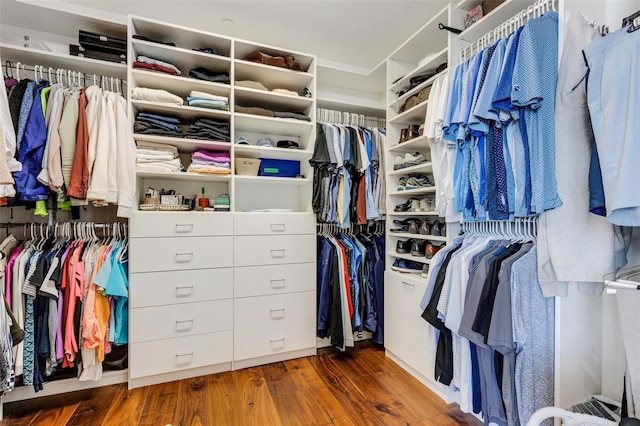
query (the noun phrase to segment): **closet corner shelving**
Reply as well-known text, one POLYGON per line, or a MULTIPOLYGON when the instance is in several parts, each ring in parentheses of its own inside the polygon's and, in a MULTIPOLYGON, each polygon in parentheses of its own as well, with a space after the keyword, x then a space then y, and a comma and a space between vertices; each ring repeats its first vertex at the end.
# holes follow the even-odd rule
POLYGON ((449 71, 456 60, 453 55, 458 53, 459 39, 452 33, 438 29, 440 24, 462 28, 462 11, 448 4, 387 58, 387 123, 387 216, 387 250, 385 264, 385 353, 442 398, 448 401, 456 400, 452 390, 433 380, 433 368, 435 357, 435 349, 429 334, 424 331, 429 329, 421 316, 420 302, 426 289, 426 279, 419 273, 403 273, 393 269, 394 262, 401 260, 429 264, 430 260, 424 256, 396 253, 396 244, 401 240, 430 241, 437 244, 447 243, 449 236, 411 234, 407 232, 390 232, 399 225, 393 222, 413 218, 433 223, 437 220, 444 223, 445 219, 435 211, 395 212, 394 207, 412 198, 434 198, 437 188, 433 186, 409 190, 398 190, 398 184, 401 177, 414 173, 425 174, 433 180, 430 148, 426 136, 417 136, 399 143, 402 129, 423 125, 429 100, 424 100, 406 111, 399 112, 407 100, 432 84, 441 75, 449 71), (426 163, 397 170, 393 169, 396 157, 420 153, 428 159, 426 163), (430 78, 414 87, 410 87, 411 78, 432 73, 430 78), (447 64, 447 70, 436 73, 436 69, 443 64, 447 64))
MULTIPOLYGON (((506 0, 478 21, 458 35, 459 39, 470 43, 474 42, 484 35, 514 16, 521 11, 535 2, 528 0, 506 0)), ((457 7, 465 12, 470 10, 482 2, 475 0, 464 0, 458 3, 457 7)))
POLYGON ((316 58, 312 55, 222 36, 132 15, 129 19, 129 60, 128 75, 131 87, 163 89, 185 99, 192 90, 229 97, 229 111, 157 103, 130 99, 132 122, 138 112, 158 113, 180 118, 183 130, 198 117, 206 117, 230 123, 230 142, 134 134, 134 139, 176 146, 184 166, 188 165, 193 151, 204 149, 230 152, 231 175, 212 175, 183 172, 165 173, 137 172, 137 194, 139 202, 148 187, 171 189, 186 196, 199 195, 202 187, 210 199, 225 193, 230 195, 230 212, 174 212, 136 211, 131 222, 131 286, 133 294, 131 306, 130 388, 315 354, 315 287, 307 277, 315 275, 315 217, 311 208, 313 170, 309 164, 315 140, 316 98, 301 96, 305 88, 315 95, 316 58), (239 175, 234 164, 236 158, 245 158, 300 161, 300 178, 239 175), (247 61, 245 57, 257 51, 274 56, 292 55, 304 71, 298 71, 247 61), (132 67, 139 54, 174 64, 181 72, 180 77, 132 67), (237 112, 238 107, 251 107, 305 114, 310 121, 237 112), (229 75, 229 85, 189 78, 189 70, 198 67, 229 75), (295 141, 300 149, 257 146, 257 141, 264 138, 295 141), (165 312, 161 329, 149 335, 142 332, 161 312, 165 312), (145 291, 162 293, 151 302, 140 297, 145 291), (255 88, 236 83, 248 80, 259 83, 267 90, 255 88), (164 42, 173 42, 175 46, 134 38, 134 34, 164 42), (163 354, 150 365, 148 361, 161 347, 163 354), (233 144, 238 137, 249 139, 250 145, 233 144), (192 49, 212 48, 217 55, 192 49), (215 318, 205 319, 207 313, 216 312, 215 318))

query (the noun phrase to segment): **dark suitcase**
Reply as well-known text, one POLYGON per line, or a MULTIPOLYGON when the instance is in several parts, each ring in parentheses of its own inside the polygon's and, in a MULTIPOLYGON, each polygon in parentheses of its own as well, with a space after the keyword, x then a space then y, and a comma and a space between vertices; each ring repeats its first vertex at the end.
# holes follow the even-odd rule
POLYGON ((69 53, 74 56, 83 57, 93 59, 125 64, 127 63, 127 59, 126 54, 116 54, 92 50, 88 50, 81 46, 69 44, 69 53))
POLYGON ((79 30, 79 44, 84 48, 90 50, 98 51, 115 54, 127 54, 127 40, 81 30, 79 30))

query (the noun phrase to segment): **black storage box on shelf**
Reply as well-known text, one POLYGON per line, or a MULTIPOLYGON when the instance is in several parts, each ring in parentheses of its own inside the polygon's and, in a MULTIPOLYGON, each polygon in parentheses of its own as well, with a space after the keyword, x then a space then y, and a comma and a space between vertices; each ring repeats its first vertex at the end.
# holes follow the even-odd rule
POLYGON ((116 54, 86 49, 80 46, 69 44, 69 52, 71 55, 93 59, 125 64, 127 63, 127 58, 126 54, 116 54))
POLYGON ((82 30, 79 30, 79 44, 85 49, 104 52, 118 55, 122 54, 126 55, 127 51, 127 44, 126 40, 101 34, 94 33, 82 30))

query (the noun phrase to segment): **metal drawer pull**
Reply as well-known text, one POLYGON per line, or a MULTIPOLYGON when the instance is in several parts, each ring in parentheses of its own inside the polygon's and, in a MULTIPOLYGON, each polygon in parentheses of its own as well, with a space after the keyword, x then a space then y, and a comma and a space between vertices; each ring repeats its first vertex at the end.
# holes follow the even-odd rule
POLYGON ((178 331, 185 331, 192 328, 193 326, 194 319, 188 319, 184 320, 175 320, 177 332, 178 331), (187 324, 187 326, 182 326, 181 328, 181 324, 187 324))
POLYGON ((177 358, 182 357, 191 356, 193 355, 193 351, 192 351, 188 353, 176 354, 175 357, 177 358))
POLYGON ((270 280, 271 286, 278 289, 286 287, 285 286, 285 280, 284 278, 282 279, 274 279, 270 280), (282 285, 277 285, 279 286, 274 285, 274 283, 282 282, 282 285))
POLYGON ((184 320, 176 320, 176 324, 183 323, 192 322, 195 320, 193 319, 186 319, 184 320))
POLYGON ((406 286, 415 287, 415 284, 408 283, 403 281, 402 283, 406 286))
POLYGON ((283 337, 284 338, 276 339, 271 339, 270 341, 271 343, 282 342, 284 343, 285 338, 283 337))
POLYGON ((272 222, 271 226, 271 230, 275 232, 284 232, 285 230, 285 224, 281 223, 282 224, 273 224, 272 222))
POLYGON ((285 256, 285 249, 271 249, 270 252, 272 257, 279 258, 284 258, 285 256), (274 253, 281 253, 281 255, 277 255, 274 253))
POLYGON ((191 261, 193 258, 193 252, 188 252, 190 253, 177 253, 175 254, 175 258, 176 262, 182 263, 191 261))
POLYGON ((282 312, 282 313, 280 317, 284 317, 285 315, 285 308, 280 308, 278 309, 270 309, 270 313, 272 314, 280 312, 282 312))
POLYGON ((195 285, 186 285, 184 286, 176 286, 175 288, 176 292, 179 292, 181 290, 193 290, 194 286, 195 285))
POLYGON ((194 226, 193 224, 177 224, 176 223, 175 228, 176 233, 187 233, 192 231, 194 226))

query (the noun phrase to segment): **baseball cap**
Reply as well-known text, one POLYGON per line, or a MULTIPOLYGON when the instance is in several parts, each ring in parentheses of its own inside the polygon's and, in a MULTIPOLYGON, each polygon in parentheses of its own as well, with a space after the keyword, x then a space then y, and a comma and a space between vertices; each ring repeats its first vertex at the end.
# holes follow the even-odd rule
POLYGON ((235 143, 235 144, 244 145, 250 145, 250 141, 245 137, 244 136, 240 136, 236 138, 235 143))
POLYGON ((297 142, 290 140, 281 140, 277 142, 277 147, 282 148, 295 149, 299 149, 299 145, 297 142))
POLYGON ((273 139, 269 138, 262 138, 258 140, 256 144, 257 146, 261 146, 276 147, 276 143, 273 139))

